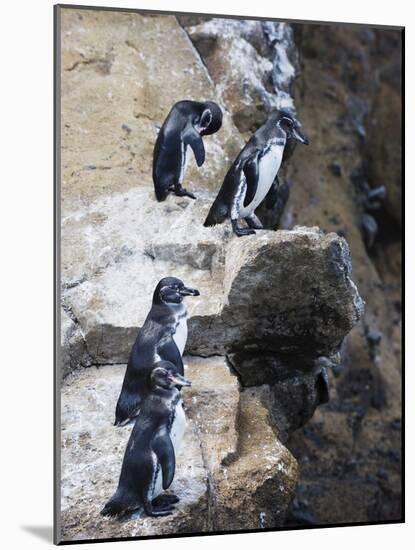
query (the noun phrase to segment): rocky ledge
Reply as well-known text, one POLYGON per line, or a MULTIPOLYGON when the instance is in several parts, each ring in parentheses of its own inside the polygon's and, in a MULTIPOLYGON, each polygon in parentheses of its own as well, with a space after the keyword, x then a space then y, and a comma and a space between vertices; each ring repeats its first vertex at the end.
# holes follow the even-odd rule
MULTIPOLYGON (((328 401, 328 366, 335 361, 341 342, 362 314, 363 303, 351 278, 351 260, 347 242, 335 234, 325 234, 317 228, 296 227, 291 231, 263 231, 252 237, 236 238, 227 226, 205 229, 200 222, 208 206, 207 200, 185 201, 171 196, 163 205, 155 204, 150 191, 133 191, 98 201, 77 216, 77 225, 71 227, 71 237, 77 239, 78 261, 69 256, 66 271, 79 282, 64 285, 62 293, 65 321, 62 325, 62 350, 67 359, 62 401, 62 536, 67 539, 142 536, 158 534, 282 527, 289 512, 297 481, 297 462, 283 443, 291 431, 306 423, 318 405, 328 401), (183 390, 189 423, 183 447, 177 459, 178 469, 172 488, 181 499, 174 516, 155 520, 138 515, 126 523, 101 518, 99 511, 116 487, 126 441, 131 428, 117 429, 112 426, 114 409, 123 378, 124 364, 134 339, 150 307, 152 292, 159 278, 172 273, 200 290, 201 298, 189 298, 189 336, 187 348, 188 377, 194 382, 191 390, 183 390), (92 233, 96 243, 111 242, 104 265, 98 268, 102 245, 91 247, 89 240, 92 233), (119 253, 127 245, 129 253, 119 253)), ((64 217, 63 226, 72 220, 64 217)))
POLYGON ((239 391, 237 380, 222 358, 199 359, 188 357, 185 375, 193 381, 192 389, 183 393, 188 423, 185 437, 177 458, 177 470, 171 489, 180 499, 175 513, 163 518, 148 518, 140 511, 127 521, 101 517, 99 512, 116 488, 126 442, 132 427, 117 428, 113 427, 113 413, 125 370, 124 366, 106 366, 79 371, 69 376, 62 389, 62 540, 74 540, 153 535, 261 528, 281 526, 286 518, 293 497, 297 476, 297 463, 291 454, 276 438, 267 416, 267 411, 257 390, 239 391))
POLYGON ((137 333, 151 306, 152 293, 159 279, 168 275, 180 277, 186 284, 199 289, 201 297, 187 299, 189 334, 186 350, 188 354, 206 357, 214 355, 226 356, 243 387, 269 385, 270 411, 283 439, 289 431, 304 424, 312 415, 316 407, 328 400, 327 365, 334 361, 344 337, 358 321, 363 311, 363 303, 351 278, 351 260, 347 241, 335 234, 325 234, 317 228, 296 227, 290 231, 261 231, 254 237, 236 238, 226 224, 212 229, 201 226, 210 202, 203 198, 193 201, 171 197, 163 204, 154 203, 151 191, 132 190, 124 194, 97 201, 76 216, 76 225, 70 216, 63 219, 63 236, 76 240, 77 247, 63 246, 63 323, 62 355, 65 360, 64 374, 73 366, 125 363, 137 333), (102 251, 106 251, 105 262, 101 263, 102 251))

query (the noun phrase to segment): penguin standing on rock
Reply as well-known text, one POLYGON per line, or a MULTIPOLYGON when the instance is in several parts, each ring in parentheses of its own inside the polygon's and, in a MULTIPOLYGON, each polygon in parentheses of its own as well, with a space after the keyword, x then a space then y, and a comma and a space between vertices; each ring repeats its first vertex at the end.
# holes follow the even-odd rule
POLYGON ((202 136, 213 134, 221 128, 222 122, 222 112, 219 106, 213 102, 200 102, 185 100, 176 103, 171 110, 160 130, 155 144, 153 158, 153 179, 157 201, 164 201, 171 190, 178 196, 187 196, 193 199, 197 198, 182 186, 186 165, 188 145, 192 148, 198 167, 202 166, 205 159, 205 151, 202 136))
POLYGON ((271 203, 277 199, 276 188, 278 182, 277 175, 282 161, 292 153, 294 140, 307 145, 309 141, 300 129, 300 125, 292 115, 284 111, 276 111, 270 116, 265 124, 257 130, 239 154, 226 175, 225 179, 204 223, 205 227, 222 223, 230 217, 233 230, 237 236, 254 234, 256 229, 263 229, 262 224, 255 214, 255 210, 267 197, 267 208, 273 208, 271 203), (238 227, 238 221, 241 217, 248 223, 248 228, 238 227))
POLYGON ((140 412, 130 436, 125 453, 117 490, 100 513, 105 516, 124 516, 142 506, 148 516, 168 516, 174 509, 173 505, 180 499, 175 495, 161 495, 162 490, 166 490, 172 483, 175 472, 175 457, 183 437, 185 426, 185 419, 180 392, 175 385, 190 386, 192 383, 176 372, 176 366, 166 361, 161 361, 155 364, 150 376, 150 394, 143 400, 140 412))
POLYGON ((149 392, 150 373, 156 363, 162 360, 172 362, 178 374, 183 375, 184 371, 182 356, 187 339, 187 312, 182 299, 187 296, 200 296, 199 290, 186 287, 181 280, 173 277, 168 277, 160 280, 154 292, 152 306, 150 311, 137 337, 130 354, 120 395, 116 406, 115 425, 120 425, 125 423, 136 416, 140 408, 141 401, 149 392))

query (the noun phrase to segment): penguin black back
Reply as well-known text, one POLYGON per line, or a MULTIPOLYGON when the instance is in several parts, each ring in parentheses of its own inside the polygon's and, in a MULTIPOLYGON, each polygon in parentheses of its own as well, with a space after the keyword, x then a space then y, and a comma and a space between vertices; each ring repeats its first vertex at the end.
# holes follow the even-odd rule
POLYGON ((175 340, 176 333, 180 325, 180 316, 186 311, 182 301, 185 296, 199 296, 199 291, 185 286, 181 280, 173 277, 166 277, 161 280, 156 287, 153 296, 152 307, 137 337, 130 354, 121 391, 116 406, 115 425, 120 425, 134 417, 139 410, 141 401, 147 394, 149 390, 149 376, 154 364, 160 360, 165 360, 171 362, 179 374, 183 375, 182 350, 179 349, 175 340))
POLYGON ((172 108, 161 128, 155 144, 153 156, 153 179, 157 201, 164 201, 171 190, 178 196, 187 196, 195 198, 193 194, 188 192, 182 186, 186 162, 187 146, 191 147, 194 153, 198 167, 202 165, 205 159, 205 152, 202 137, 217 132, 222 124, 222 111, 216 103, 210 101, 206 102, 200 102, 185 100, 176 103, 172 108))

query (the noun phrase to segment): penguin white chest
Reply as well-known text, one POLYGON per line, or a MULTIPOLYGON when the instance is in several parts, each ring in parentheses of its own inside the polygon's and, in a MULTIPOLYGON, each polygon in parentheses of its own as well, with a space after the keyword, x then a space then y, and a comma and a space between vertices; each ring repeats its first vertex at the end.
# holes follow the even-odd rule
MULTIPOLYGON (((174 450, 176 459, 177 461, 177 455, 181 445, 186 426, 186 418, 185 413, 183 407, 183 402, 180 398, 175 409, 174 419, 171 426, 170 435, 174 450)), ((155 498, 162 493, 162 472, 159 465, 155 481, 152 498, 155 498)))
POLYGON ((187 340, 188 331, 187 322, 187 313, 184 307, 176 312, 176 329, 173 338, 181 355, 183 354, 187 340))
POLYGON ((279 170, 281 163, 284 149, 284 145, 277 144, 273 144, 261 158, 259 161, 258 170, 258 181, 256 193, 251 203, 246 206, 241 208, 240 213, 240 217, 246 217, 253 213, 265 198, 279 170))
POLYGON ((179 181, 180 185, 183 183, 184 177, 188 162, 187 149, 187 145, 185 145, 182 141, 181 146, 181 165, 179 181))
POLYGON ((181 445, 186 426, 186 418, 185 413, 183 407, 183 402, 181 398, 177 404, 175 410, 175 414, 173 422, 171 428, 170 435, 176 455, 181 445))

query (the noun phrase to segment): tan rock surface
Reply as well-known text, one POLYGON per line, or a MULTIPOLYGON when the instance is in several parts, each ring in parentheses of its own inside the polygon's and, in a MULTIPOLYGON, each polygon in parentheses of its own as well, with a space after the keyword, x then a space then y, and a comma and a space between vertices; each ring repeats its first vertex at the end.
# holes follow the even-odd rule
MULTIPOLYGON (((151 161, 157 131, 175 102, 182 99, 207 100, 218 100, 210 77, 186 34, 173 16, 143 16, 138 14, 106 11, 62 9, 62 122, 62 215, 75 212, 89 205, 93 200, 137 187, 147 186, 151 188, 151 161)), ((206 162, 199 170, 192 159, 186 179, 190 190, 198 191, 215 190, 223 179, 227 163, 238 151, 241 140, 229 117, 225 116, 223 126, 219 133, 205 138, 206 162)))
POLYGON ((212 394, 212 402, 205 401, 199 405, 195 419, 201 439, 202 451, 209 474, 209 481, 212 499, 209 511, 214 530, 228 530, 231 526, 232 530, 245 529, 271 528, 283 525, 291 504, 297 481, 297 464, 290 453, 278 440, 269 423, 268 412, 261 400, 261 390, 249 388, 240 393, 235 416, 229 418, 230 422, 225 424, 222 417, 227 415, 227 407, 223 412, 222 407, 229 402, 229 395, 222 396, 223 389, 217 390, 215 385, 212 394), (218 429, 218 419, 220 419, 220 429, 218 429), (235 427, 237 437, 235 441, 235 427))

